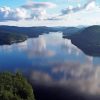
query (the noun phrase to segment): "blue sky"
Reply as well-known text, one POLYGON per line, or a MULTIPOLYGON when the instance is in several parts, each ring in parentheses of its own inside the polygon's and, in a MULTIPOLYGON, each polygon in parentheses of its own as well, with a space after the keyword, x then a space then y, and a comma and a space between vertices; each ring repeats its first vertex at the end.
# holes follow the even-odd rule
MULTIPOLYGON (((9 6, 13 8, 15 8, 27 3, 28 0, 1 0, 0 3, 1 8, 3 6, 9 6)), ((57 8, 56 8, 51 11, 50 10, 48 11, 52 13, 57 12, 63 8, 65 8, 67 4, 66 0, 35 0, 33 1, 40 2, 52 2, 57 4, 58 5, 57 8)))
MULTIPOLYGON (((35 2, 51 2, 57 4, 57 7, 51 11, 52 10, 47 10, 52 13, 58 12, 62 9, 67 7, 69 5, 77 6, 78 4, 78 2, 76 1, 80 1, 81 6, 82 5, 84 4, 89 0, 69 0, 70 2, 69 3, 67 2, 68 0, 32 0, 35 2)), ((8 6, 12 8, 15 8, 27 3, 29 0, 0 0, 0 7, 4 6, 8 6)), ((100 4, 100 0, 96 0, 96 2, 99 6, 100 4)))
MULTIPOLYGON (((0 0, 0 6, 9 6, 14 7, 19 6, 23 4, 29 0, 0 0)), ((59 4, 59 6, 61 6, 67 4, 67 0, 35 0, 33 1, 40 2, 53 2, 59 4)), ((76 2, 79 1, 79 0, 70 0, 70 2, 71 4, 75 2, 76 1, 76 2)), ((81 1, 82 4, 88 0, 80 0, 81 1)), ((100 4, 100 0, 96 0, 98 4, 99 2, 100 4)))
POLYGON ((17 7, 21 5, 27 1, 28 0, 0 0, 0 6, 9 6, 15 8, 13 7, 17 7))
POLYGON ((28 25, 27 23, 31 23, 28 21, 32 20, 34 23, 31 24, 33 25, 35 23, 37 24, 39 22, 40 24, 38 25, 41 25, 41 23, 46 23, 42 25, 48 24, 52 25, 56 23, 56 25, 61 25, 59 24, 65 25, 71 21, 73 20, 73 22, 70 22, 76 24, 78 23, 82 25, 85 23, 83 22, 87 22, 87 24, 93 23, 92 24, 99 22, 100 14, 100 0, 0 0, 0 24, 6 24, 13 23, 11 24, 17 23, 19 25, 20 22, 17 21, 21 21, 21 25, 23 22, 23 20, 28 22, 26 23, 28 25), (85 7, 84 5, 89 1, 93 2, 90 4, 89 2, 88 5, 85 7), (37 20, 35 21, 34 19, 38 19, 38 21, 37 20), (70 17, 69 19, 69 15, 71 15, 70 17), (61 15, 63 16, 58 16, 61 15), (86 10, 87 9, 89 10, 86 10), (90 15, 92 16, 89 16, 90 15), (77 20, 77 23, 76 22, 77 20))

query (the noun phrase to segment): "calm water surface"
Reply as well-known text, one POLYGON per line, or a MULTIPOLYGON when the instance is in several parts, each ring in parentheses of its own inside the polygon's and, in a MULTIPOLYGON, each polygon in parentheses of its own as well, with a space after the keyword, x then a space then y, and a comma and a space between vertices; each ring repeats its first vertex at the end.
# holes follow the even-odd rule
POLYGON ((27 75, 29 80, 32 82, 34 90, 37 100, 70 100, 68 99, 77 100, 95 100, 100 99, 99 94, 100 96, 100 58, 98 57, 94 57, 86 55, 80 50, 75 46, 72 44, 70 40, 62 38, 62 33, 51 33, 49 34, 41 35, 37 38, 28 39, 27 41, 21 43, 10 45, 6 45, 0 46, 0 71, 11 71, 15 72, 17 71, 21 71, 26 75, 27 75))

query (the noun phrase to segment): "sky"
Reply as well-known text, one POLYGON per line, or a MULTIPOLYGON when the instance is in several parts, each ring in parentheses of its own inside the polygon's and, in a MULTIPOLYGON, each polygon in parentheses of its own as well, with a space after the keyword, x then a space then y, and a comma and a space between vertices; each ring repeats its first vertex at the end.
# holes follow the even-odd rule
POLYGON ((99 17, 100 19, 100 0, 0 0, 0 25, 6 25, 23 26, 58 26, 74 26, 85 25, 89 25, 100 24, 99 17))

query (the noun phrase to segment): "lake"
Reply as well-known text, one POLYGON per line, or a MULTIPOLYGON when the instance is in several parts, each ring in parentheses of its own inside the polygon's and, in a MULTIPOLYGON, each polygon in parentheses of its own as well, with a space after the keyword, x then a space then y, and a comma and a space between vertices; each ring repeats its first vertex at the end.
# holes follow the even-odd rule
POLYGON ((94 57, 86 55, 79 49, 74 45, 71 42, 71 40, 61 38, 63 37, 62 33, 56 32, 57 33, 52 33, 41 35, 37 38, 31 38, 24 42, 10 45, 6 45, 0 46, 0 71, 9 71, 14 72, 19 71, 23 72, 23 73, 33 85, 34 91, 36 98, 36 100, 82 100, 99 100, 100 98, 100 58, 98 57, 94 57))

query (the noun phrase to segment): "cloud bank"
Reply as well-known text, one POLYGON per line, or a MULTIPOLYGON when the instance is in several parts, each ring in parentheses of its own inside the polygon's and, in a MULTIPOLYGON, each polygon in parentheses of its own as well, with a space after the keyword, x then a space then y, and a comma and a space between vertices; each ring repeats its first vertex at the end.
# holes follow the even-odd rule
POLYGON ((30 16, 27 11, 27 10, 19 8, 13 9, 12 9, 9 7, 1 7, 0 10, 0 21, 14 20, 15 21, 23 19, 26 19, 30 17, 30 16))
POLYGON ((21 20, 25 19, 23 20, 30 19, 45 19, 47 15, 47 14, 46 10, 52 8, 56 7, 56 5, 50 2, 32 2, 25 5, 21 5, 23 6, 13 9, 15 8, 6 7, 8 6, 2 7, 0 7, 0 21, 10 21, 8 20, 15 21, 21 20))
MULTIPOLYGON (((15 26, 13 25, 22 26, 77 26, 82 25, 86 26, 95 25, 100 25, 99 16, 100 18, 100 8, 97 4, 96 6, 96 0, 89 0, 87 3, 82 5, 78 3, 78 6, 76 7, 69 5, 70 6, 65 9, 62 7, 63 8, 60 8, 64 10, 59 10, 60 7, 60 5, 56 5, 55 3, 49 2, 36 2, 32 1, 25 3, 27 4, 21 5, 21 6, 17 8, 5 7, 0 7, 0 24, 3 25, 8 25, 15 26), (58 10, 60 11, 58 12, 51 11, 54 10, 54 9, 58 11, 58 10), (49 12, 53 12, 52 14, 49 12), (57 6, 57 8, 53 8, 56 7, 57 6), (89 15, 91 16, 88 16, 89 15)), ((67 4, 66 5, 67 7, 67 4)))
POLYGON ((86 4, 82 6, 81 6, 79 3, 77 7, 74 7, 70 5, 70 6, 63 10, 62 11, 62 15, 68 14, 72 12, 74 13, 85 9, 88 10, 89 10, 93 9, 97 7, 96 2, 96 0, 89 0, 86 4))

